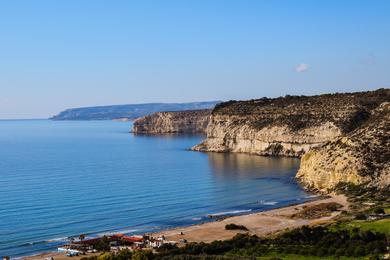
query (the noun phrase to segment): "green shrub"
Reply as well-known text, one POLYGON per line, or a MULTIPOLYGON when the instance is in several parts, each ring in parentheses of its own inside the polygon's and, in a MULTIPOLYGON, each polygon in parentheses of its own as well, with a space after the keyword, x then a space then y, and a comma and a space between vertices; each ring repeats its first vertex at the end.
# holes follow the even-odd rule
POLYGON ((245 226, 241 225, 237 225, 232 223, 231 224, 227 224, 225 227, 226 230, 241 230, 248 231, 248 230, 245 226))
POLYGON ((374 211, 375 214, 385 214, 385 210, 382 208, 376 208, 374 211))
POLYGON ((366 220, 367 218, 367 216, 365 214, 361 213, 360 213, 356 215, 355 218, 357 220, 366 220))

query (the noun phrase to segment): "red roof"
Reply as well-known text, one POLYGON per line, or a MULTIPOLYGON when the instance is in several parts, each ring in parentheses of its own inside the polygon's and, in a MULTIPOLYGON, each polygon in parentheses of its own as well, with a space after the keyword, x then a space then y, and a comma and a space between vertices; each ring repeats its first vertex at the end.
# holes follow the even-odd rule
POLYGON ((124 237, 124 235, 122 234, 115 234, 108 237, 110 238, 108 239, 113 240, 118 239, 118 240, 124 237))
POLYGON ((122 239, 123 241, 132 242, 130 243, 139 242, 143 242, 143 238, 139 237, 130 236, 132 237, 127 236, 123 236, 122 239))
POLYGON ((89 245, 93 245, 99 242, 100 240, 100 238, 94 238, 90 239, 81 241, 73 242, 76 244, 82 244, 89 245))
MULTIPOLYGON (((131 243, 139 242, 143 242, 143 238, 141 237, 130 236, 126 236, 122 234, 115 234, 107 237, 109 241, 125 241, 131 243)), ((73 243, 75 244, 94 245, 100 241, 101 237, 96 238, 88 239, 81 241, 77 241, 73 243)))

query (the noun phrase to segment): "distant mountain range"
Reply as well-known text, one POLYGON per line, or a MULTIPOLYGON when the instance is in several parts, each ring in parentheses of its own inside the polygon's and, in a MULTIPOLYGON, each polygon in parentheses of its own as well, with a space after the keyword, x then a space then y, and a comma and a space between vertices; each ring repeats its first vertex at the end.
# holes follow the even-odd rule
POLYGON ((176 103, 156 103, 134 104, 121 105, 103 106, 90 107, 76 108, 67 109, 52 117, 49 119, 56 120, 104 120, 123 119, 127 119, 131 120, 151 114, 156 112, 175 111, 206 109, 214 108, 215 105, 222 101, 208 101, 206 102, 176 103))

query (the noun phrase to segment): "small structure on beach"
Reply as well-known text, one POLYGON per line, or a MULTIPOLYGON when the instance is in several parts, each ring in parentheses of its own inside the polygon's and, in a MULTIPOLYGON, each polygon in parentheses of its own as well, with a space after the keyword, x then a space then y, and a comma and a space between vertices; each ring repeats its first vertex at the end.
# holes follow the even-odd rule
POLYGON ((166 241, 164 236, 154 238, 151 236, 127 236, 123 234, 116 234, 108 236, 81 240, 73 242, 69 244, 64 245, 58 248, 58 251, 62 252, 71 253, 77 253, 90 252, 99 248, 98 246, 101 246, 102 240, 110 250, 115 252, 123 249, 127 249, 132 251, 136 250, 140 250, 146 248, 155 249, 153 248, 158 248, 167 243, 172 244, 176 244, 176 241, 166 241))

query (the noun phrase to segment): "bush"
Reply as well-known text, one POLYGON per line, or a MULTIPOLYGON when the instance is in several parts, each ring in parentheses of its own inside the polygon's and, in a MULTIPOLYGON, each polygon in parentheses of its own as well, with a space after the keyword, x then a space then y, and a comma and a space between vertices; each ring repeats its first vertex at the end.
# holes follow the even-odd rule
POLYGON ((367 218, 368 217, 364 214, 360 213, 356 215, 355 218, 357 220, 366 220, 367 218))
POLYGON ((354 250, 354 255, 355 257, 364 256, 366 255, 366 251, 364 246, 358 245, 357 245, 354 250))
POLYGON ((375 214, 385 214, 385 212, 383 208, 376 208, 374 211, 375 214))
POLYGON ((227 224, 225 227, 226 230, 241 230, 248 231, 248 230, 245 226, 241 225, 237 225, 232 223, 233 224, 227 224))
POLYGON ((97 259, 98 260, 113 260, 113 256, 112 254, 107 252, 108 253, 104 253, 98 256, 97 259))
POLYGON ((85 258, 82 260, 142 260, 183 259, 187 260, 198 259, 208 259, 212 260, 217 259, 256 259, 256 257, 260 257, 285 254, 297 254, 311 256, 330 257, 328 256, 338 257, 342 256, 357 257, 372 255, 382 256, 387 251, 387 239, 385 234, 368 231, 364 231, 358 228, 352 230, 348 229, 334 229, 327 227, 320 226, 312 227, 305 226, 268 238, 262 238, 245 234, 237 234, 233 239, 222 241, 215 241, 211 243, 189 243, 182 247, 178 247, 173 245, 165 245, 158 250, 158 253, 154 254, 150 251, 141 250, 133 252, 127 251, 120 252, 116 254, 105 253, 96 258, 85 258))
POLYGON ((148 260, 153 259, 153 253, 151 251, 147 250, 137 250, 137 252, 136 250, 132 256, 131 260, 148 260))
POLYGON ((343 256, 345 253, 345 249, 344 248, 340 248, 336 250, 335 255, 338 256, 343 256))

